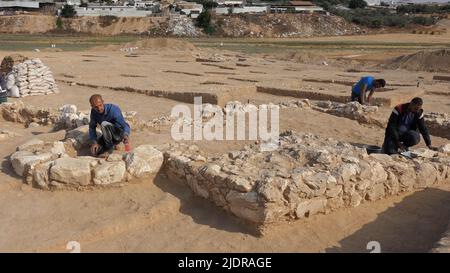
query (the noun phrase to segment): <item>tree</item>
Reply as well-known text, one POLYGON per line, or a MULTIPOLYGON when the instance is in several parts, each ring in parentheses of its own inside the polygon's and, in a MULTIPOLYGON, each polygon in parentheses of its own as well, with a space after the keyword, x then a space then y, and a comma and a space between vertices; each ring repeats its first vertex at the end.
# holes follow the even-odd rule
POLYGON ((366 2, 363 0, 350 0, 348 8, 349 7, 351 9, 363 8, 367 7, 367 2, 366 2))
POLYGON ((58 30, 62 30, 63 28, 63 23, 61 17, 57 17, 56 23, 56 27, 58 30))
POLYGON ((209 10, 207 9, 206 9, 202 12, 201 12, 197 18, 197 22, 196 25, 204 30, 206 34, 211 34, 214 32, 214 28, 211 24, 211 14, 209 10))
POLYGON ((65 4, 62 9, 61 12, 61 16, 64 17, 74 17, 76 14, 76 12, 73 6, 71 5, 65 4))

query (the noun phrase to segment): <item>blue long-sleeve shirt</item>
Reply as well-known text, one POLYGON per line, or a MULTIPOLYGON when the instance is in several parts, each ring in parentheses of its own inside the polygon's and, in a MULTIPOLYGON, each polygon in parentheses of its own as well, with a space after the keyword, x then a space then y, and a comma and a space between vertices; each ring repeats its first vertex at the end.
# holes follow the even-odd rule
POLYGON ((122 129, 126 133, 124 134, 130 135, 130 128, 128 124, 125 120, 120 109, 117 105, 111 104, 104 104, 104 111, 102 115, 93 109, 91 109, 90 117, 89 130, 89 137, 91 141, 97 141, 97 135, 96 130, 97 124, 101 124, 104 121, 110 122, 115 126, 122 129))
POLYGON ((362 91, 363 86, 366 85, 367 85, 366 91, 370 91, 374 89, 375 78, 371 76, 364 76, 366 77, 362 77, 352 88, 352 94, 356 95, 360 95, 362 91))

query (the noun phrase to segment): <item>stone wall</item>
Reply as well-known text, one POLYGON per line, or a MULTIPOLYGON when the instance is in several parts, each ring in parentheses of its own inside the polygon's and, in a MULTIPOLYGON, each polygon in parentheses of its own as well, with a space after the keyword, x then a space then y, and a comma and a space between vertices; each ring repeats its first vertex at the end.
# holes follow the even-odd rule
POLYGON ((58 114, 50 109, 46 108, 39 108, 28 105, 25 105, 22 101, 18 101, 13 103, 4 103, 0 104, 0 113, 3 118, 7 121, 22 123, 28 126, 31 122, 37 123, 43 125, 51 125, 55 124, 58 118, 58 114))
POLYGON ((355 207, 364 202, 376 200, 397 194, 427 187, 450 179, 450 155, 447 148, 442 148, 446 153, 420 149, 415 151, 416 158, 408 159, 398 155, 390 156, 382 154, 368 155, 365 150, 353 146, 348 143, 309 134, 296 134, 289 131, 283 133, 280 138, 280 147, 274 152, 261 152, 258 145, 250 145, 239 151, 234 151, 218 156, 209 157, 198 150, 197 146, 177 146, 165 152, 165 171, 171 180, 181 181, 190 187, 195 194, 209 200, 217 206, 241 218, 257 224, 264 224, 278 221, 286 218, 303 218, 319 213, 326 213, 344 207, 355 207))
MULTIPOLYGON (((90 120, 90 111, 79 111, 76 105, 67 104, 60 107, 57 112, 50 109, 33 107, 34 106, 26 105, 21 101, 17 101, 13 103, 4 103, 0 105, 0 113, 5 120, 13 122, 22 123, 28 126, 33 123, 40 125, 54 126, 54 130, 67 129, 73 129, 84 125, 88 125, 90 120)), ((168 116, 163 115, 147 121, 136 118, 137 112, 133 111, 121 112, 128 124, 129 123, 133 130, 151 128, 170 124, 171 118, 168 116)))
MULTIPOLYGON (((288 96, 300 98, 304 98, 314 100, 330 101, 342 103, 346 103, 350 101, 350 88, 346 91, 342 90, 344 92, 337 92, 336 90, 329 87, 327 89, 319 87, 313 88, 309 88, 306 86, 298 86, 298 82, 286 83, 280 87, 280 83, 274 82, 265 82, 256 86, 257 92, 266 93, 279 96, 288 96)), ((379 92, 372 98, 372 102, 376 105, 387 107, 394 107, 399 104, 410 100, 415 97, 424 94, 424 89, 413 87, 399 87, 394 90, 383 92, 379 92)))
POLYGON ((448 114, 444 113, 435 113, 431 112, 433 113, 425 114, 425 118, 426 124, 429 130, 431 135, 437 136, 445 138, 450 139, 450 117, 448 114))
POLYGON ((76 189, 125 183, 134 178, 140 178, 158 173, 163 163, 163 154, 151 145, 142 145, 137 147, 131 152, 123 154, 114 153, 105 159, 86 156, 76 156, 76 149, 82 146, 81 142, 87 139, 86 132, 77 135, 73 133, 68 135, 75 138, 67 138, 63 141, 57 141, 52 143, 48 143, 38 139, 33 139, 17 147, 17 151, 10 156, 10 161, 16 174, 24 178, 27 183, 42 189, 48 190, 57 189, 76 189))
POLYGON ((380 119, 379 114, 377 117, 378 110, 378 106, 373 106, 361 105, 360 103, 356 102, 340 103, 328 101, 320 101, 314 104, 313 109, 319 111, 337 116, 355 120, 362 124, 367 124, 385 128, 387 124, 387 122, 380 119))

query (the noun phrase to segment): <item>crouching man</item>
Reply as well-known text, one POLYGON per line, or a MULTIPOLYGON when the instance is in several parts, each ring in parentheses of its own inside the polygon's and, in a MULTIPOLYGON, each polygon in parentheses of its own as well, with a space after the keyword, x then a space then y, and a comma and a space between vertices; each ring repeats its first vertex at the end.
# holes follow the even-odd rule
POLYGON ((436 148, 432 147, 429 133, 424 121, 423 108, 422 110, 423 100, 420 98, 416 97, 409 103, 397 105, 391 113, 385 133, 385 137, 383 145, 383 152, 389 155, 404 151, 420 142, 420 138, 419 131, 429 149, 436 150, 436 148))
POLYGON ((91 105, 90 121, 89 126, 89 138, 91 142, 90 151, 93 156, 107 156, 112 153, 115 146, 122 142, 128 147, 130 132, 130 127, 126 122, 119 107, 113 104, 105 104, 100 94, 95 94, 90 97, 89 101, 91 105), (103 135, 98 139, 97 137, 96 128, 99 124, 103 135))

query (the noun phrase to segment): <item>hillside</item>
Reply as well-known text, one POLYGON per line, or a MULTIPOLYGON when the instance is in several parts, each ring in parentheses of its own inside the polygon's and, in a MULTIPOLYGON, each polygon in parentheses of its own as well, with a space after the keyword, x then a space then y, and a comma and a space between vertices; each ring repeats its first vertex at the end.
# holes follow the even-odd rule
POLYGON ((356 25, 349 23, 340 17, 331 15, 313 14, 280 14, 254 15, 246 14, 248 15, 219 16, 213 17, 213 22, 216 27, 217 35, 229 37, 266 37, 270 38, 281 37, 302 37, 325 36, 348 35, 366 33, 365 29, 356 25))
MULTIPOLYGON (((151 36, 167 36, 196 37, 203 36, 202 31, 194 26, 193 22, 189 18, 177 17, 132 17, 77 17, 70 19, 63 19, 63 25, 61 29, 56 29, 56 17, 43 15, 20 15, 16 16, 0 16, 0 33, 22 33, 33 34, 59 31, 64 32, 88 33, 98 35, 141 34, 147 34, 151 36)), ((212 21, 216 30, 214 36, 235 37, 303 37, 344 35, 365 33, 364 29, 335 16, 298 14, 268 14, 266 15, 249 15, 215 16, 212 21)))

